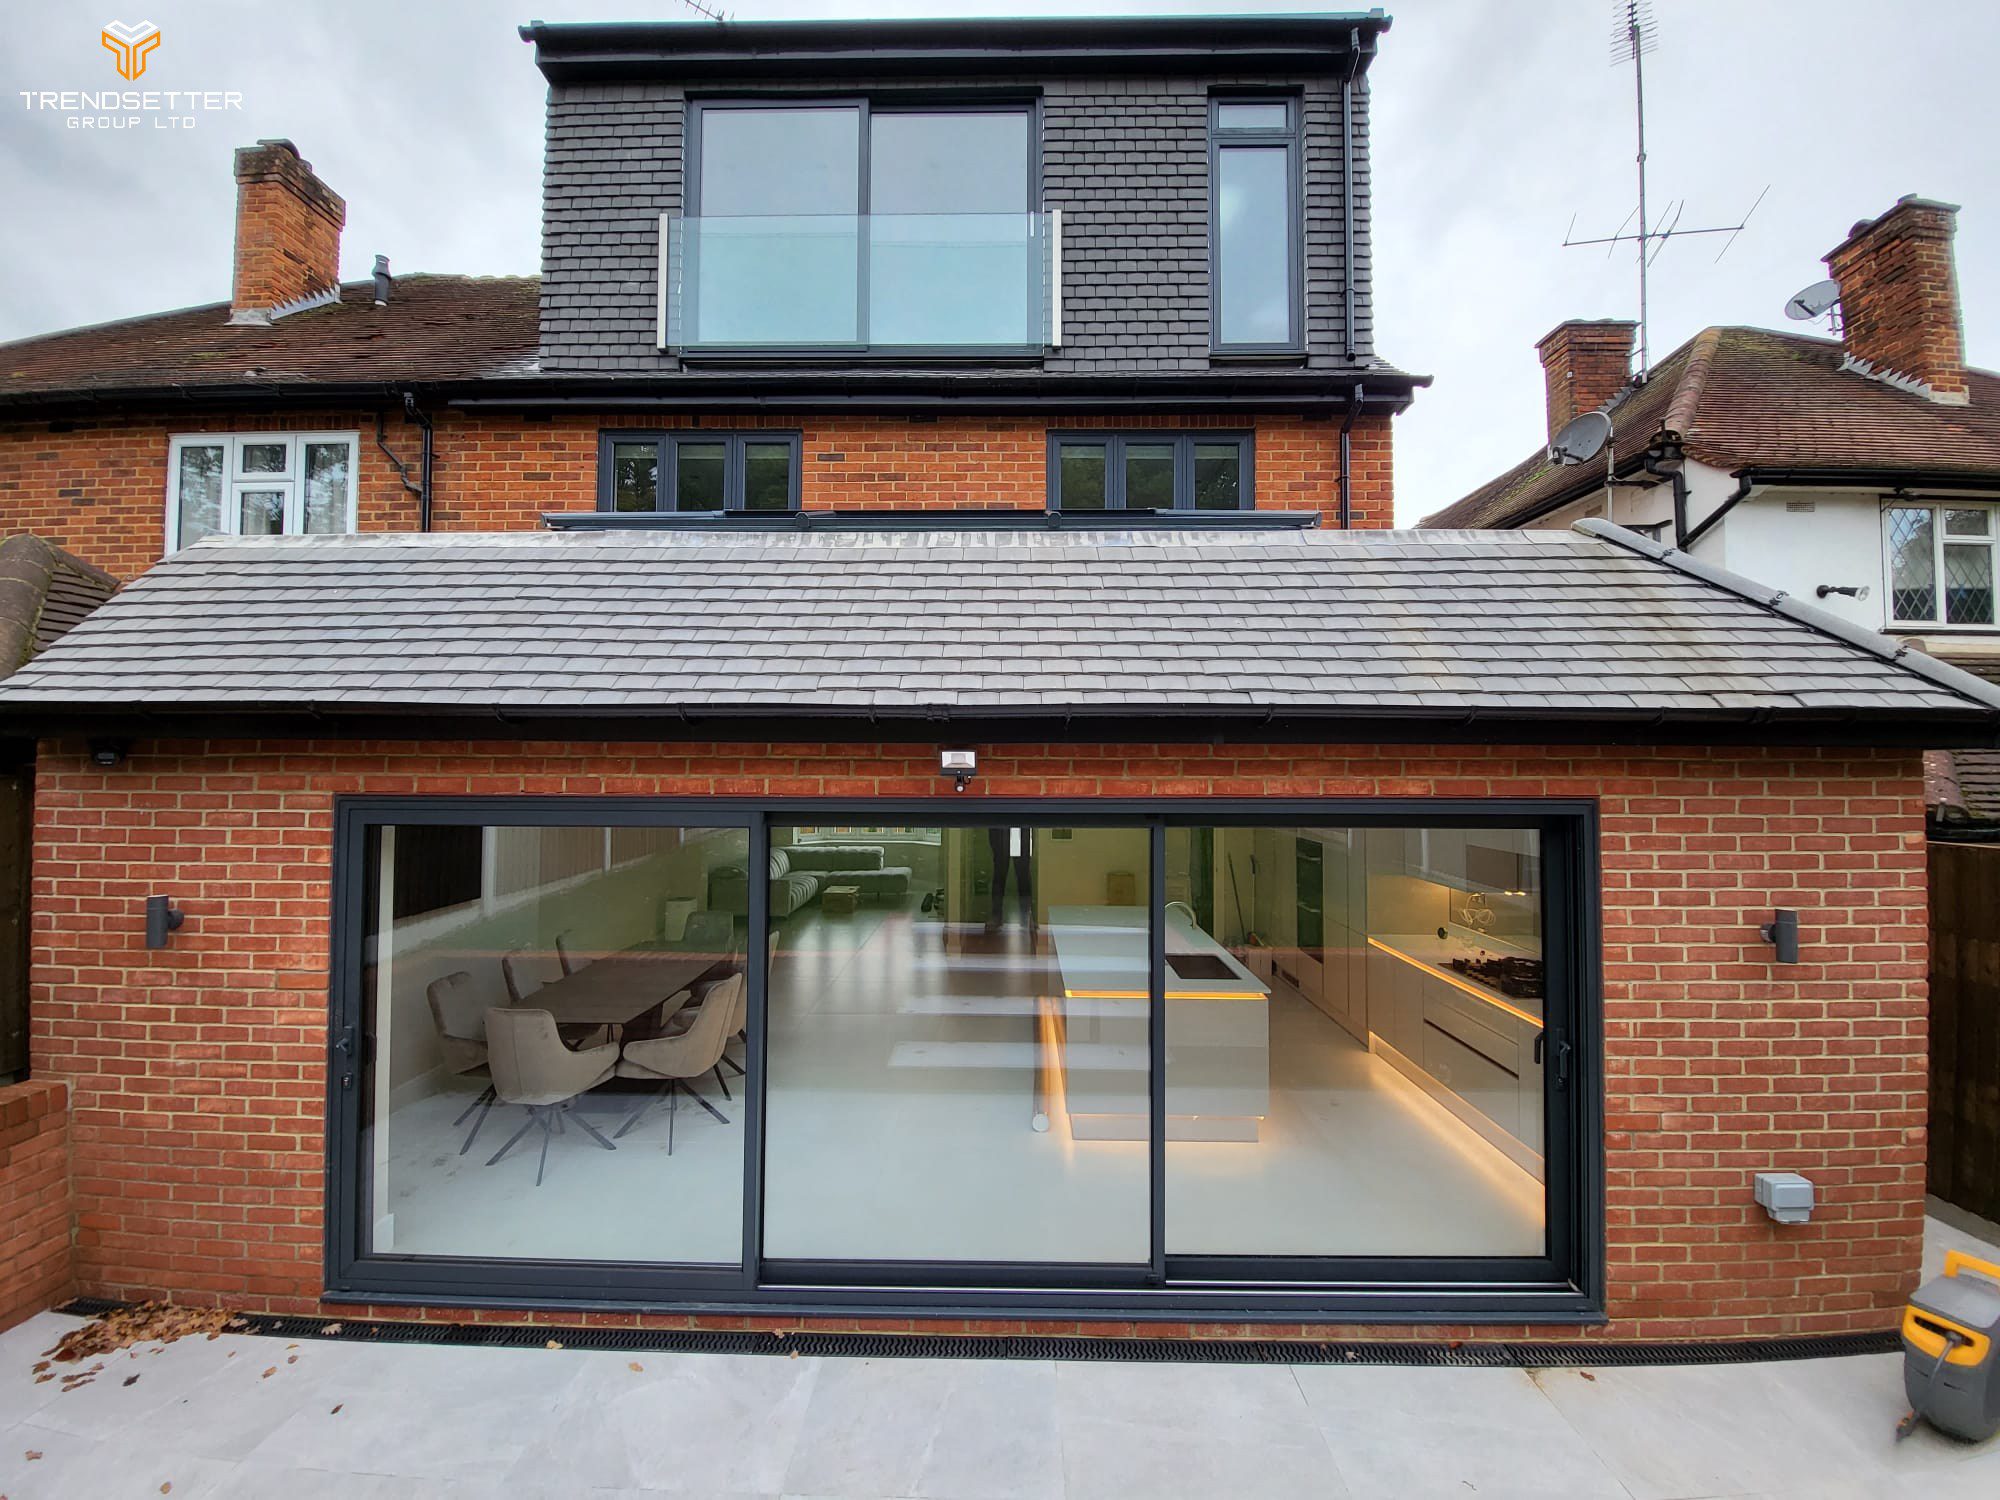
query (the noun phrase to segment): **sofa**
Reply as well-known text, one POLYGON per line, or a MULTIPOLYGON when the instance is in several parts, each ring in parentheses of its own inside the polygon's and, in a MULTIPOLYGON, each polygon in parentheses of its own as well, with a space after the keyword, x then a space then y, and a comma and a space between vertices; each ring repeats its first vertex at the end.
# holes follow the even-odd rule
MULTIPOLYGON (((857 887, 862 898, 872 900, 900 898, 909 892, 913 871, 909 866, 886 866, 883 846, 811 844, 773 847, 769 861, 769 914, 772 921, 791 915, 812 903, 828 885, 851 885, 857 887)), ((709 905, 715 909, 743 915, 748 909, 748 874, 744 865, 732 864, 711 871, 709 905)))

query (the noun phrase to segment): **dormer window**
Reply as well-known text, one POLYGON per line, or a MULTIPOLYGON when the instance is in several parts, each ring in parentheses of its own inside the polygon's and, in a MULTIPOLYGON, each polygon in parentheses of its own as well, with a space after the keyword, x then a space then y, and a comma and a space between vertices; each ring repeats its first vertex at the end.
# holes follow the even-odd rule
POLYGON ((662 345, 684 351, 873 353, 942 351, 1038 352, 1050 343, 1056 267, 1048 217, 1036 213, 1035 105, 1022 100, 946 105, 785 99, 700 103, 690 108, 688 217, 665 220, 662 345))

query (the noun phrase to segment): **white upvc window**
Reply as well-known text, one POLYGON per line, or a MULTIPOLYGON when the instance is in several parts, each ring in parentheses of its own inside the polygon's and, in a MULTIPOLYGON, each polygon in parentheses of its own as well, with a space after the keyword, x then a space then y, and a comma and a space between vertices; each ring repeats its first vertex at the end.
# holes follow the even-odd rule
POLYGON ((1990 501, 1892 502, 1883 511, 1884 559, 1890 624, 1895 625, 1993 627, 1995 623, 1996 540, 2000 540, 2000 506, 1990 501))
POLYGON ((296 433, 187 434, 171 437, 166 502, 166 551, 172 552, 210 535, 303 535, 348 533, 356 529, 359 436, 355 433, 296 433))

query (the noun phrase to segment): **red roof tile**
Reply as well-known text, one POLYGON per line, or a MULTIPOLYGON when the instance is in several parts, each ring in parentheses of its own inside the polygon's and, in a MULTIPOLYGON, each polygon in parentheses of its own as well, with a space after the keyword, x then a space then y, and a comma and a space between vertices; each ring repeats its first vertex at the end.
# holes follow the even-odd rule
POLYGON ((260 386, 302 387, 411 382, 455 382, 517 372, 531 364, 538 346, 538 277, 473 277, 417 274, 397 277, 387 306, 374 307, 372 282, 346 283, 341 302, 294 313, 267 325, 231 325, 226 302, 135 318, 0 344, 0 405, 43 401, 70 394, 260 386))
MULTIPOLYGON (((2000 375, 1969 370, 1970 404, 1960 407, 1939 404, 1843 368, 1840 342, 1738 326, 1707 328, 1659 365, 1646 385, 1630 387, 1608 406, 1616 430, 1615 461, 1632 465, 1659 434, 1672 434, 1690 457, 1718 468, 1871 469, 1951 473, 2000 480, 2000 375)), ((1422 522, 1425 526, 1484 528, 1517 525, 1600 486, 1602 465, 1558 469, 1539 453, 1422 522)))

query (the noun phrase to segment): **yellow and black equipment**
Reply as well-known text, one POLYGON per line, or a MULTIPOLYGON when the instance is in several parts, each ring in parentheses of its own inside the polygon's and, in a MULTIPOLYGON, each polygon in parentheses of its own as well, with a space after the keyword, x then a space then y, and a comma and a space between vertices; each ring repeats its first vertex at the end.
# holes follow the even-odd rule
POLYGON ((1943 1432, 1966 1441, 1979 1442, 2000 1431, 2000 1265, 1953 1250, 1946 1255, 1944 1274, 1920 1286, 1907 1306, 1902 1323, 1905 1392, 1913 1410, 1898 1429, 1898 1437, 1907 1435, 1920 1417, 1943 1432))

